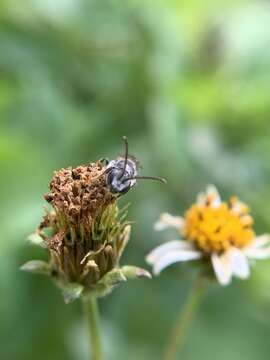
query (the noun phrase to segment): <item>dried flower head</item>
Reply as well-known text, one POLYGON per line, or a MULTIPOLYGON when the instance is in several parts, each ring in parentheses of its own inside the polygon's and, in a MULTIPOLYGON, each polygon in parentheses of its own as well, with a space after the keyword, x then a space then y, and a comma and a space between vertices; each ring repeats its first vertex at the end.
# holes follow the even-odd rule
POLYGON ((50 183, 50 193, 45 196, 46 201, 53 206, 58 215, 63 216, 66 220, 72 224, 80 224, 86 222, 88 223, 92 221, 106 209, 108 205, 115 203, 115 198, 110 192, 107 186, 106 179, 105 168, 101 162, 98 161, 87 166, 79 166, 75 168, 66 168, 55 172, 53 178, 50 183))
POLYGON ((197 203, 193 205, 186 213, 184 217, 175 217, 168 214, 162 214, 160 219, 155 225, 156 230, 162 230, 166 228, 172 227, 176 228, 183 240, 177 240, 171 241, 154 249, 147 257, 147 262, 153 266, 154 273, 158 274, 165 268, 173 263, 185 261, 202 259, 210 261, 220 285, 225 285, 229 284, 233 276, 243 279, 249 278, 250 270, 250 260, 257 259, 264 259, 270 257, 270 238, 268 234, 257 237, 253 228, 254 219, 250 216, 248 206, 235 197, 232 197, 228 203, 222 201, 217 189, 213 186, 209 186, 206 192, 198 195, 197 203))
POLYGON ((151 277, 146 270, 131 266, 119 267, 119 261, 130 236, 131 225, 126 219, 127 213, 125 209, 119 211, 117 204, 118 194, 113 194, 108 185, 108 175, 107 166, 100 161, 88 165, 84 165, 73 168, 69 167, 55 172, 50 185, 50 192, 44 196, 52 208, 47 212, 35 234, 30 237, 31 241, 46 248, 49 254, 49 259, 48 263, 40 261, 30 261, 21 268, 32 272, 45 273, 53 278, 59 287, 63 290, 66 302, 73 300, 81 295, 88 295, 101 296, 111 291, 115 285, 130 278, 143 277, 151 277))

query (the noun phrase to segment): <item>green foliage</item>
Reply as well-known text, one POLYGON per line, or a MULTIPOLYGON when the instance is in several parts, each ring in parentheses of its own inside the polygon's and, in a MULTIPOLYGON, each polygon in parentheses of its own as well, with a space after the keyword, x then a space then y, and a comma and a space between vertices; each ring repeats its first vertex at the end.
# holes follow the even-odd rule
MULTIPOLYGON (((73 166, 105 157, 115 158, 122 150, 121 135, 128 135, 131 153, 138 157, 143 167, 140 173, 167 177, 167 187, 158 183, 142 182, 121 200, 124 204, 132 202, 128 217, 135 221, 132 236, 122 263, 135 263, 145 267, 144 257, 153 247, 175 235, 154 233, 152 225, 162 211, 179 214, 194 201, 195 195, 209 183, 215 183, 225 197, 235 193, 251 205, 258 233, 270 231, 270 168, 269 163, 270 107, 270 57, 269 4, 265 1, 171 1, 63 0, 1 0, 0 5, 0 164, 1 168, 0 267, 0 340, 0 358, 13 360, 86 359, 87 344, 83 332, 79 302, 65 307, 59 293, 46 277, 32 276, 19 271, 19 267, 31 258, 42 259, 44 250, 31 246, 24 240, 39 223, 45 202, 42 198, 54 170, 69 165, 73 166)), ((245 282, 236 281, 227 289, 211 289, 191 330, 190 338, 181 356, 182 360, 218 358, 222 360, 243 360, 266 359, 270 353, 269 338, 270 264, 266 262, 255 267, 251 279, 245 282)), ((169 330, 184 299, 191 281, 186 266, 175 265, 153 281, 133 282, 119 288, 101 302, 105 346, 109 359, 159 359, 169 330)))

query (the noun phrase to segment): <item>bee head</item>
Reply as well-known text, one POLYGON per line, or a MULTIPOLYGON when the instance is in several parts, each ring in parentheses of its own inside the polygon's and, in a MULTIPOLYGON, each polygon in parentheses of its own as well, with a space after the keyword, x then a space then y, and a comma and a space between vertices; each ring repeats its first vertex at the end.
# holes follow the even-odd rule
POLYGON ((124 156, 121 156, 115 160, 108 162, 106 170, 107 174, 107 184, 111 192, 111 193, 118 194, 122 195, 129 191, 130 189, 136 185, 138 179, 146 179, 157 180, 166 183, 165 179, 157 177, 138 176, 138 161, 133 157, 129 156, 128 151, 128 142, 126 137, 123 137, 124 142, 125 146, 125 152, 124 156))

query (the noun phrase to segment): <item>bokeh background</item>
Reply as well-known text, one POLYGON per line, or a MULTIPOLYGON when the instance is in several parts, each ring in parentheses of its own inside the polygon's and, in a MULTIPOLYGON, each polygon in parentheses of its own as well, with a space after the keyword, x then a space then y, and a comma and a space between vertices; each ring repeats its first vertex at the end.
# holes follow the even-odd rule
MULTIPOLYGON (((152 225, 162 210, 180 214, 195 199, 196 193, 210 183, 216 183, 225 198, 235 193, 251 205, 257 232, 270 232, 270 118, 270 2, 261 0, 156 0, 152 1, 134 0, 0 0, 0 255, 0 360, 86 360, 87 346, 79 301, 65 307, 60 293, 47 278, 23 273, 18 270, 20 265, 33 258, 46 258, 46 254, 24 241, 39 223, 45 203, 42 197, 54 170, 69 165, 74 166, 104 157, 113 158, 122 151, 122 135, 128 136, 132 153, 138 157, 143 165, 142 174, 166 176, 169 186, 143 181, 121 200, 122 205, 131 202, 130 218, 135 220, 132 237, 123 262, 145 266, 144 257, 150 249, 175 235, 154 233, 152 225)), ((197 359, 241 360, 268 359, 270 355, 270 261, 258 263, 247 282, 235 281, 227 288, 211 287, 206 295, 180 358, 184 360, 197 359)), ((160 359, 170 329, 192 283, 192 274, 186 266, 174 265, 157 279, 129 282, 101 301, 102 324, 107 360, 160 359)))

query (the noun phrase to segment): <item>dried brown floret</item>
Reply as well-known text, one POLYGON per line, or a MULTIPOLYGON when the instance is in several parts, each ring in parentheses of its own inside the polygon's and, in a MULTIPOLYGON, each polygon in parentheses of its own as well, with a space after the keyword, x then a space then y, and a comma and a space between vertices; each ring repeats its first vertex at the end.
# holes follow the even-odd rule
POLYGON ((107 186, 105 168, 102 163, 98 161, 89 165, 82 165, 75 168, 70 167, 56 171, 50 185, 50 193, 45 195, 45 200, 54 207, 56 212, 59 217, 62 217, 65 222, 77 225, 81 223, 91 224, 95 218, 105 210, 107 206, 115 202, 115 197, 110 192, 107 186))

